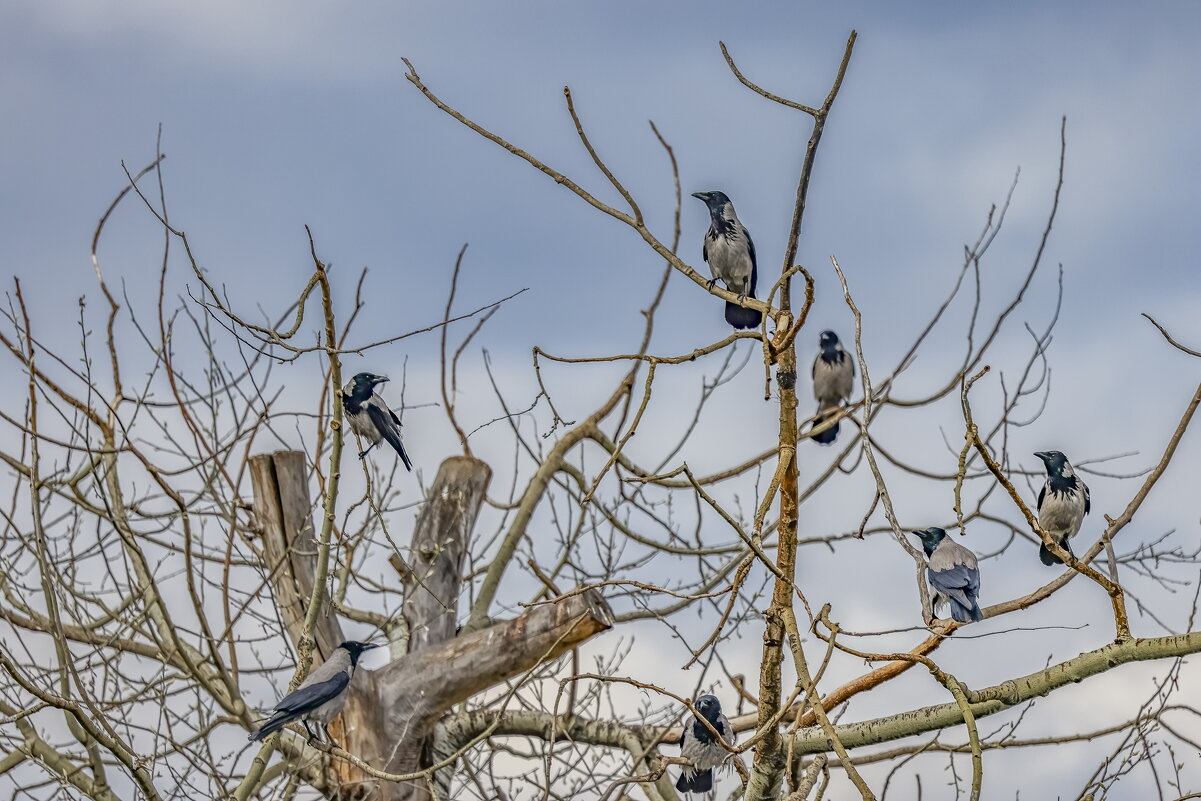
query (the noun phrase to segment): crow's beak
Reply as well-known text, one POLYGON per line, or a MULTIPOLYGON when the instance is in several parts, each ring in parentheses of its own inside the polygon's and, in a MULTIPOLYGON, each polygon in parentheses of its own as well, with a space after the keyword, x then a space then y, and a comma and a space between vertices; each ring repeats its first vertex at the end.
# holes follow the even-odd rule
POLYGON ((362 650, 367 650, 377 648, 383 645, 379 643, 365 643, 362 650))
POLYGON ((374 380, 374 384, 387 383, 390 379, 385 376, 377 376, 374 380))
POLYGON ((697 192, 692 194, 692 196, 703 201, 707 202, 709 198, 709 193, 705 192, 697 192))
POLYGON ((1033 455, 1045 462, 1046 462, 1050 455, 1046 452, 1035 452, 1033 455))
POLYGON ((915 536, 921 537, 926 533, 923 531, 911 531, 910 533, 915 536))

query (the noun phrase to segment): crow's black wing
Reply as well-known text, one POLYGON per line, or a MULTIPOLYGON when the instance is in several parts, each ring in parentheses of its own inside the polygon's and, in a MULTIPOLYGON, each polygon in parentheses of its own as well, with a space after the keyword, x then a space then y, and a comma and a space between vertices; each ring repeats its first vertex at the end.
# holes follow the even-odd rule
POLYGON ((408 470, 412 471, 412 465, 401 440, 398 420, 391 410, 374 403, 369 403, 365 407, 373 424, 383 437, 399 454, 408 470))
MULTIPOLYGON (((1037 500, 1036 511, 1041 511, 1043 504, 1045 496, 1047 484, 1045 482, 1041 489, 1037 500)), ((1087 510, 1087 504, 1086 506, 1086 512, 1087 510)))
POLYGON ((752 264, 752 272, 749 287, 748 296, 755 297, 757 281, 757 262, 755 248, 748 229, 743 225, 743 233, 746 239, 749 254, 752 264))
POLYGON ((276 705, 275 711, 303 715, 314 710, 335 697, 341 692, 345 690, 349 683, 349 677, 345 671, 340 671, 328 680, 299 688, 288 695, 276 705))
POLYGON ((979 570, 962 564, 958 564, 948 569, 938 570, 930 568, 928 574, 931 585, 942 594, 949 598, 953 598, 968 609, 973 605, 967 595, 977 595, 980 585, 979 570))
POLYGON ((1084 511, 1086 515, 1091 511, 1091 501, 1090 492, 1087 486, 1082 481, 1078 481, 1083 492, 1085 504, 1084 507, 1084 511))

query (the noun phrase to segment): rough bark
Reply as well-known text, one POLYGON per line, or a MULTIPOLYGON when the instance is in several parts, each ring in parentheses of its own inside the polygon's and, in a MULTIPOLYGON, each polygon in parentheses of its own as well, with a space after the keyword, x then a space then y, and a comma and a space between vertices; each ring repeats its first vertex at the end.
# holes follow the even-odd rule
MULTIPOLYGON (((404 576, 405 596, 402 612, 408 631, 407 651, 410 655, 455 638, 462 581, 462 564, 491 476, 491 469, 483 462, 466 456, 450 457, 441 465, 427 502, 420 515, 413 535, 407 571, 404 576)), ((411 772, 430 763, 428 756, 429 723, 415 721, 403 712, 399 721, 390 721, 387 702, 381 708, 380 731, 388 733, 392 757, 383 757, 393 773, 411 772)), ((416 800, 430 797, 427 788, 422 784, 391 793, 416 800)), ((442 771, 437 777, 443 796, 452 771, 442 771)), ((434 664, 435 673, 443 668, 434 664)))
MULTIPOLYGON (((261 528, 266 565, 274 596, 289 637, 294 644, 299 642, 303 629, 307 606, 312 594, 315 559, 317 552, 305 456, 296 450, 251 456, 250 465, 255 515, 261 528)), ((328 597, 324 597, 320 616, 313 633, 316 644, 315 663, 320 663, 345 639, 337 618, 331 613, 328 597)))
POLYGON ((452 638, 456 631, 461 583, 462 564, 476 519, 491 477, 491 470, 484 462, 460 455, 444 461, 436 478, 430 500, 423 509, 414 532, 405 583, 403 614, 409 632, 408 653, 452 638))
MULTIPOLYGON (((376 673, 382 730, 393 734, 394 757, 382 767, 392 773, 408 773, 423 767, 422 749, 436 722, 456 703, 561 655, 612 626, 612 615, 599 593, 591 591, 536 608, 517 618, 423 649, 396 660, 376 673)), ((411 782, 405 786, 387 785, 381 798, 393 801, 429 798, 425 782, 411 782)))

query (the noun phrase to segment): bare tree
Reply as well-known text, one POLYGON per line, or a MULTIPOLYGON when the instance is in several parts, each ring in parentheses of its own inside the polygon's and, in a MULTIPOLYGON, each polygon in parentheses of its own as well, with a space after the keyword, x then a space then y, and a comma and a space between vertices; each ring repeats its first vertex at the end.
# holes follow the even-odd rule
MULTIPOLYGON (((25 287, 13 284, 0 339, 23 386, 4 398, 2 458, 12 485, 3 510, 0 774, 21 798, 151 798, 676 798, 669 749, 696 692, 718 686, 734 702, 739 799, 821 799, 837 788, 883 799, 898 776, 922 777, 921 765, 944 758, 955 797, 981 798, 992 751, 1094 742, 1099 766, 1078 795, 1098 800, 1134 771, 1149 773, 1162 798, 1190 792, 1177 750, 1195 751, 1195 708, 1179 695, 1184 656, 1201 650, 1194 593, 1175 593, 1199 557, 1159 537, 1122 549, 1117 541, 1169 466, 1201 400, 1201 387, 1178 409, 1179 423, 1154 466, 1131 480, 1128 503, 1078 559, 1051 541, 1028 504, 1034 480, 1009 453, 1009 434, 1036 421, 1051 389, 1049 346, 1059 307, 1029 337, 1020 358, 996 348, 1038 278, 1057 211, 1067 142, 1061 132, 1059 180, 1035 255, 1004 295, 985 287, 986 257, 1004 222, 1010 198, 994 209, 919 333, 891 369, 864 353, 861 310, 838 259, 830 264, 854 324, 860 398, 837 415, 850 431, 806 484, 798 466, 820 464, 809 438, 834 424, 800 413, 806 378, 796 347, 816 297, 815 269, 796 262, 818 147, 853 55, 852 32, 825 99, 811 107, 769 92, 744 76, 723 44, 721 52, 737 81, 811 121, 780 271, 760 301, 764 325, 675 355, 654 352, 656 315, 673 277, 695 291, 738 302, 680 257, 681 180, 672 146, 651 126, 674 177, 674 231, 663 239, 649 228, 639 204, 588 136, 569 89, 564 100, 582 146, 624 204, 620 209, 436 96, 408 61, 407 80, 434 106, 634 232, 650 249, 644 327, 635 343, 610 343, 614 356, 572 357, 535 342, 532 398, 505 388, 485 357, 474 367, 462 360, 506 298, 467 312, 454 307, 465 253, 455 263, 444 313, 429 327, 366 343, 354 334, 368 285, 330 270, 310 232, 311 276, 291 304, 269 316, 238 304, 202 265, 195 245, 168 215, 161 156, 134 175, 100 219, 91 245, 104 325, 80 301, 78 353, 47 346, 44 324, 29 315, 25 287), (983 610, 989 621, 1043 603, 1081 575, 1112 615, 1113 635, 1093 649, 974 690, 935 657, 950 639, 1013 636, 1021 627, 972 629, 932 616, 923 556, 906 531, 934 523, 973 536, 981 527, 1003 534, 993 556, 1018 543, 1045 543, 1067 566, 1044 586, 983 610), (386 459, 349 459, 340 395, 347 360, 422 334, 440 337, 440 408, 461 446, 419 490, 386 459), (803 554, 861 540, 881 554, 903 549, 914 565, 913 628, 878 633, 847 630, 836 599, 812 597, 797 569, 803 554), (250 746, 243 737, 273 700, 348 637, 386 641, 388 665, 356 673, 350 700, 328 743, 308 739, 298 726, 250 746), (1130 718, 1104 730, 1039 737, 1035 699, 1129 662, 1162 660, 1165 672, 1130 718), (685 461, 712 399, 759 378, 778 432, 720 469, 698 476, 685 461), (150 308, 116 291, 101 266, 101 235, 120 203, 138 203, 164 237, 157 296, 150 308), (882 434, 924 409, 954 408, 958 430, 946 443, 957 469, 939 472, 890 447, 882 434), (695 685, 667 687, 627 633, 652 625, 687 642, 695 685), (707 375, 672 444, 638 447, 662 397, 680 398, 671 376, 699 363, 707 375), (854 530, 814 532, 803 511, 834 500, 840 475, 865 476, 871 489, 854 530), (957 326, 964 353, 906 396, 899 387, 933 335, 957 326), (951 501, 947 520, 914 520, 892 492, 899 482, 920 482, 951 501), (1184 632, 1161 623, 1157 607, 1133 595, 1132 579, 1174 590, 1170 603, 1189 604, 1184 632), (762 633, 756 682, 727 669, 721 655, 742 631, 762 633), (468 420, 459 408, 461 369, 495 392, 495 415, 468 420), (946 699, 916 707, 894 681, 912 668, 929 674, 946 699), (581 371, 619 369, 615 385, 597 397, 558 389, 581 371), (299 399, 283 378, 299 368, 323 377, 316 405, 299 399), (849 702, 871 694, 891 711, 847 721, 849 702), (1130 599, 1166 636, 1133 637, 1130 599), (492 465, 477 457, 482 439, 512 462, 492 465), (172 302, 179 280, 192 287, 172 302)), ((1161 327, 1168 344, 1197 357, 1161 327)))

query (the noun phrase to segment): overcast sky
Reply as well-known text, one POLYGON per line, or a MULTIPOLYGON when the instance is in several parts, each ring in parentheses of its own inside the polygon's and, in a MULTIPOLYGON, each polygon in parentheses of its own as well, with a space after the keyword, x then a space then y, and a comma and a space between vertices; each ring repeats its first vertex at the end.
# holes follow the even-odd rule
MULTIPOLYGON (((1186 343, 1201 347, 1201 231, 1198 3, 688 3, 169 3, 140 1, 0 4, 0 226, 4 273, 21 277, 47 341, 70 345, 78 295, 94 292, 88 248, 97 219, 125 181, 121 161, 136 170, 153 160, 160 123, 171 220, 189 233, 202 265, 247 309, 282 310, 311 271, 303 225, 312 226, 320 255, 348 275, 369 267, 370 300, 358 331, 363 342, 438 322, 455 253, 469 241, 459 308, 480 305, 528 287, 490 322, 485 343, 508 380, 529 388, 528 349, 537 344, 567 355, 621 352, 633 346, 660 262, 633 233, 435 109, 404 78, 403 56, 442 99, 612 202, 619 201, 579 147, 562 98, 567 84, 595 145, 638 198, 660 239, 671 239, 672 186, 667 161, 646 122, 653 119, 676 150, 685 195, 681 257, 698 268, 706 213, 691 191, 723 189, 755 237, 762 273, 779 271, 808 121, 739 87, 717 50, 722 39, 747 76, 778 93, 816 106, 825 94, 851 28, 860 32, 855 55, 823 141, 798 258, 818 277, 818 300, 803 349, 827 326, 850 335, 850 320, 828 260, 836 253, 864 310, 864 350, 880 372, 890 369, 942 299, 991 204, 1002 201, 1019 166, 1022 176, 985 280, 996 303, 1029 264, 1050 207, 1058 160, 1060 119, 1067 116, 1065 187, 1045 265, 1019 320, 1044 325, 1054 300, 1055 265, 1063 264, 1065 303, 1050 355, 1055 389, 1038 424, 1015 433, 1015 458, 1046 447, 1089 458, 1138 451, 1113 469, 1132 472, 1153 462, 1197 382, 1198 363, 1170 349, 1140 313, 1151 313, 1186 343)), ((698 470, 730 464, 770 444, 776 409, 760 400, 761 372, 745 371, 688 459, 698 470), (765 410, 744 425, 738 409, 765 410)), ((122 278, 134 304, 154 296, 161 236, 143 210, 130 203, 111 221, 102 255, 111 279, 122 278)), ((1142 542, 1172 528, 1183 545, 1197 541, 1199 447, 1189 441, 1129 537, 1142 542)), ((665 303, 655 343, 661 353, 681 352, 724 336, 720 302, 677 280, 665 303)), ((870 620, 871 599, 845 592, 846 558, 863 559, 843 548, 806 586, 815 600, 833 596, 860 629, 914 623, 904 606, 870 620)), ((438 338, 431 334, 375 355, 365 368, 392 373, 409 361, 411 403, 433 402, 438 338)), ((1128 668, 1047 702, 1084 725, 1105 725, 1107 707, 1089 702, 1154 673, 1128 668)), ((954 403, 922 429, 894 431, 896 445, 927 466, 954 467, 939 431, 956 440, 954 403)), ((1088 760, 995 778, 999 790, 1074 792, 1096 763, 1088 760)), ((430 475, 455 446, 437 411, 410 412, 410 448, 430 475)), ((1106 642, 1104 605, 1090 630, 1030 637, 1039 667, 1053 641, 1060 659, 1106 642)), ((948 327, 922 356, 909 386, 945 371, 962 350, 961 328, 948 327)), ((577 373, 552 373, 566 408, 587 413, 604 381, 577 373)), ((897 596, 912 601, 911 567, 896 549, 863 569, 874 587, 898 570, 897 596)), ((1121 510, 1134 486, 1097 478, 1092 524, 1121 510)), ((965 640, 942 652, 977 687, 1003 678, 969 657, 965 640)), ((822 532, 854 524, 864 511, 857 493, 851 509, 813 509, 810 524, 822 532)), ((986 603, 1031 589, 1026 577, 986 582, 986 603)), ((946 497, 912 498, 904 518, 946 515, 946 497)), ((463 403, 472 427, 496 414, 468 385, 463 403)), ((317 393, 319 374, 297 365, 288 389, 317 393)), ((759 631, 728 659, 753 674, 759 631)), ((1079 581, 1054 610, 1098 601, 1079 581)), ((666 421, 687 396, 665 394, 653 412, 666 421)), ((1017 323, 1001 352, 1019 354, 1026 336, 1017 323)), ((683 649, 662 647, 656 658, 678 666, 683 649)), ((880 701, 851 715, 891 711, 880 701)), ((1163 633, 1143 618, 1135 633, 1163 633)), ((985 565, 996 577, 1009 558, 985 565)))

